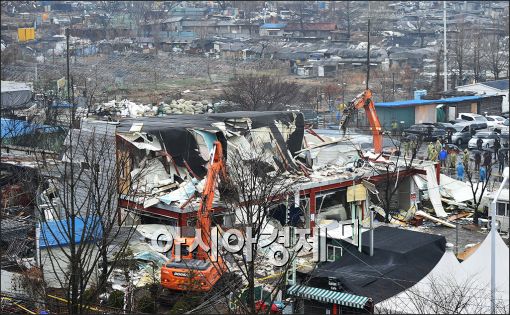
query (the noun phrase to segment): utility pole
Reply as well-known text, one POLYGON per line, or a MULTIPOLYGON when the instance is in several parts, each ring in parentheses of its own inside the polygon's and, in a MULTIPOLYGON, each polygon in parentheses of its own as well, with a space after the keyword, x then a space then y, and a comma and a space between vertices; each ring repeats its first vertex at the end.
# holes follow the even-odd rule
POLYGON ((67 100, 70 104, 70 95, 71 97, 70 88, 70 74, 69 55, 69 32, 70 34, 69 28, 66 28, 65 35, 66 33, 66 64, 67 66, 66 71, 66 75, 67 95, 67 100))
POLYGON ((395 101, 395 74, 393 71, 392 76, 392 101, 395 101))
POLYGON ((369 87, 370 69, 370 19, 368 19, 368 25, 367 44, 367 64, 366 83, 366 88, 368 91, 369 87))
POLYGON ((447 73, 448 69, 447 66, 447 36, 446 17, 446 1, 444 1, 443 4, 443 24, 444 30, 443 28, 444 36, 444 89, 445 93, 448 89, 448 85, 447 84, 448 80, 447 73))

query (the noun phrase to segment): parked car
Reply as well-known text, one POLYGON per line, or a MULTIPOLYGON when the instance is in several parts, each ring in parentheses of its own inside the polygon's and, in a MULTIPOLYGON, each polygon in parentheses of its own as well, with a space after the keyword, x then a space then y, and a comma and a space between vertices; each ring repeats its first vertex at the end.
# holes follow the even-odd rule
POLYGON ((477 142, 480 137, 483 141, 482 145, 482 149, 488 149, 493 148, 495 140, 495 139, 499 138, 498 134, 493 131, 480 131, 475 134, 475 135, 468 143, 468 148, 471 149, 476 149, 477 147, 477 142))
MULTIPOLYGON (((433 123, 433 124, 435 127, 445 129, 453 126, 454 125, 450 122, 436 122, 438 123, 433 123)), ((430 124, 429 122, 428 124, 430 124)))
POLYGON ((504 133, 507 134, 509 133, 509 129, 510 121, 508 118, 504 120, 502 124, 495 127, 494 130, 494 131, 499 133, 503 135, 504 133))
POLYGON ((487 120, 484 116, 478 114, 468 113, 460 113, 457 119, 461 119, 465 121, 471 122, 478 125, 474 128, 477 129, 485 129, 488 127, 487 120))
POLYGON ((463 123, 460 123, 456 124, 450 126, 452 127, 446 127, 447 134, 450 130, 452 133, 452 142, 458 145, 459 146, 463 144, 468 143, 472 137, 471 129, 470 128, 470 124, 466 123, 462 124, 463 123))
POLYGON ((494 129, 498 126, 502 125, 505 120, 505 118, 500 116, 491 115, 487 115, 489 116, 486 116, 488 128, 490 129, 494 129))
POLYGON ((446 130, 443 128, 439 128, 433 125, 429 124, 417 124, 411 126, 403 131, 402 136, 406 137, 412 134, 416 135, 422 138, 423 141, 434 141, 440 138, 444 138, 446 135, 446 130))

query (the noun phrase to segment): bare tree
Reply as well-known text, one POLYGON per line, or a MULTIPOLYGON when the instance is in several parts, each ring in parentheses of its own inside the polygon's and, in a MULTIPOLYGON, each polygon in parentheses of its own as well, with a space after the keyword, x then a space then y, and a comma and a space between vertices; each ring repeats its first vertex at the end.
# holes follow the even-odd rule
POLYGON ((419 16, 417 21, 416 24, 416 31, 418 32, 418 36, 420 39, 420 48, 423 48, 424 46, 424 40, 426 36, 426 32, 425 31, 429 26, 430 25, 424 16, 419 16))
POLYGON ((502 72, 506 71, 506 75, 508 75, 508 67, 509 63, 508 58, 509 38, 501 36, 498 32, 500 28, 500 22, 494 22, 493 27, 494 28, 493 33, 484 37, 484 45, 485 49, 482 50, 486 53, 483 56, 488 69, 493 75, 495 80, 499 79, 502 72))
POLYGON ((98 10, 99 8, 102 12, 103 10, 103 15, 101 19, 101 25, 105 31, 106 33, 106 39, 109 39, 110 34, 109 32, 111 24, 113 18, 117 12, 121 7, 121 2, 115 1, 98 1, 97 4, 98 10))
MULTIPOLYGON (((233 148, 229 151, 228 162, 228 174, 221 177, 220 188, 221 197, 227 209, 232 209, 226 213, 235 218, 235 226, 248 236, 247 229, 251 229, 251 236, 253 240, 253 245, 236 254, 224 253, 225 260, 232 261, 233 267, 246 285, 247 297, 245 301, 235 294, 233 298, 237 307, 231 311, 235 313, 252 314, 262 311, 256 307, 255 287, 257 283, 257 271, 267 266, 268 262, 274 258, 275 252, 270 250, 265 252, 262 244, 264 232, 278 206, 290 207, 292 189, 293 182, 286 176, 284 168, 278 168, 274 156, 266 151, 252 147, 251 151, 233 148)), ((274 274, 269 285, 271 296, 269 306, 275 299, 276 293, 286 286, 287 273, 291 268, 296 257, 296 252, 290 252, 287 262, 283 266, 275 267, 274 274)), ((274 229, 282 231, 282 225, 273 222, 274 229)), ((291 223, 286 221, 286 225, 291 223)))
POLYGON ((353 8, 350 2, 352 1, 341 1, 343 7, 340 10, 341 14, 340 15, 342 20, 345 20, 346 27, 347 33, 347 39, 350 40, 352 28, 352 22, 353 8))
POLYGON ((472 207, 474 210, 474 215, 473 220, 474 224, 478 224, 478 220, 480 217, 480 211, 484 209, 479 209, 482 202, 483 197, 489 185, 492 173, 492 169, 494 165, 492 159, 492 154, 489 152, 485 152, 490 156, 490 160, 484 156, 483 151, 479 153, 482 154, 481 159, 481 164, 485 169, 485 178, 480 177, 480 169, 475 169, 476 165, 473 167, 469 165, 465 167, 465 171, 468 181, 470 185, 473 198, 471 202, 472 207))
POLYGON ((421 145, 422 139, 417 137, 407 138, 398 143, 393 137, 389 137, 393 145, 394 155, 390 156, 382 163, 372 163, 365 161, 372 167, 376 174, 384 176, 381 187, 379 190, 383 192, 378 194, 377 202, 385 212, 385 221, 390 223, 391 217, 392 203, 407 176, 402 175, 411 170, 414 166, 415 161, 417 157, 417 152, 421 145))
POLYGON ((265 75, 260 76, 255 75, 236 76, 230 83, 228 87, 224 89, 223 95, 225 100, 238 104, 242 110, 255 111, 278 110, 284 109, 287 105, 302 101, 305 96, 300 90, 300 86, 296 83, 284 81, 277 77, 273 77, 265 75))
MULTIPOLYGON (((457 69, 458 80, 463 81, 464 73, 464 68, 466 57, 468 47, 466 41, 468 40, 464 21, 465 20, 461 19, 456 21, 455 26, 455 32, 453 38, 450 42, 452 46, 450 50, 452 53, 452 58, 457 69)), ((456 86, 459 82, 451 82, 456 86)))
MULTIPOLYGON (((409 313, 418 314, 479 314, 490 313, 490 288, 486 285, 480 285, 476 275, 463 279, 457 279, 453 276, 449 276, 442 278, 435 276, 427 276, 422 285, 413 286, 402 294, 394 297, 377 305, 377 313, 384 314, 409 313)), ((496 302, 496 314, 504 314, 508 313, 508 301, 497 297, 496 302)))
POLYGON ((478 24, 473 31, 472 36, 472 66, 474 77, 475 82, 479 82, 481 80, 482 62, 482 47, 483 47, 481 31, 478 24))
POLYGON ((124 251, 134 230, 134 225, 123 226, 129 216, 119 214, 117 203, 120 195, 117 184, 126 166, 132 161, 126 156, 116 156, 114 137, 111 133, 103 133, 94 131, 88 132, 72 129, 64 144, 63 161, 48 158, 38 159, 38 166, 51 176, 46 185, 41 187, 37 208, 38 221, 41 228, 41 242, 46 244, 44 251, 38 258, 41 266, 51 278, 52 285, 56 285, 64 291, 68 312, 75 314, 86 312, 88 303, 94 303, 100 294, 105 292, 109 275, 116 266, 117 259, 124 251), (83 294, 86 289, 95 288, 88 294, 83 294))
POLYGON ((336 84, 327 84, 324 88, 323 90, 326 97, 328 101, 328 106, 332 106, 334 101, 338 95, 342 92, 342 88, 336 84))

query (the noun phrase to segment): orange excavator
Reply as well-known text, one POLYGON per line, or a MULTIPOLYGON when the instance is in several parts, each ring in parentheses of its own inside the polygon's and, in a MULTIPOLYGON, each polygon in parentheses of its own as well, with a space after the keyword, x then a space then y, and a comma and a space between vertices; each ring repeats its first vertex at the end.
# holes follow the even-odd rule
POLYGON ((175 246, 172 253, 174 257, 162 266, 161 273, 161 285, 171 290, 182 291, 190 291, 207 292, 211 290, 221 277, 226 268, 224 262, 220 256, 215 263, 208 254, 200 245, 193 251, 188 250, 194 242, 196 237, 201 237, 201 241, 208 246, 211 246, 210 238, 211 228, 211 214, 217 177, 220 172, 225 172, 225 167, 222 146, 219 141, 215 141, 210 160, 202 196, 197 214, 197 229, 201 229, 201 234, 197 235, 193 238, 184 238, 184 243, 182 244, 181 261, 175 260, 175 246))
POLYGON ((355 110, 359 109, 364 108, 370 125, 370 129, 372 133, 373 137, 373 141, 374 149, 375 153, 381 153, 382 149, 382 143, 383 139, 382 132, 382 128, 378 116, 377 116, 374 103, 372 99, 372 94, 371 90, 367 88, 365 91, 359 94, 344 108, 342 117, 339 126, 340 130, 342 130, 344 135, 345 135, 348 123, 351 117, 355 110))

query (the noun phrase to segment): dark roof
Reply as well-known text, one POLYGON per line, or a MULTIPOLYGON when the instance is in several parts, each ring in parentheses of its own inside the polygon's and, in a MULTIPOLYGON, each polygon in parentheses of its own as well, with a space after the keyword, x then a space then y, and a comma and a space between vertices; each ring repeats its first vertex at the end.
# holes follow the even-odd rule
POLYGON ((357 247, 345 241, 334 241, 334 245, 342 247, 343 256, 337 261, 322 264, 313 272, 308 285, 323 288, 330 288, 332 282, 337 284, 339 290, 371 298, 377 303, 401 292, 412 286, 428 274, 442 257, 445 251, 446 239, 442 236, 383 226, 380 226, 374 230, 374 255, 369 257, 369 233, 365 232, 362 236, 362 253, 358 251, 357 247))
POLYGON ((286 31, 301 31, 302 29, 306 31, 333 31, 337 29, 337 27, 335 23, 327 22, 321 22, 317 23, 303 23, 303 27, 301 27, 301 23, 289 23, 285 28, 286 31))
POLYGON ((503 80, 499 80, 483 82, 481 84, 488 86, 495 89, 502 90, 509 90, 509 79, 505 79, 503 80))
MULTIPOLYGON (((304 122, 302 114, 285 111, 267 111, 263 112, 247 111, 195 115, 174 115, 159 117, 144 117, 128 119, 121 121, 117 129, 118 133, 129 132, 133 124, 142 123, 141 131, 157 136, 177 165, 185 167, 185 161, 196 175, 201 177, 206 175, 205 162, 200 154, 195 137, 191 130, 202 130, 215 133, 220 132, 222 128, 217 123, 223 124, 225 128, 235 132, 240 129, 268 127, 286 156, 291 162, 291 157, 286 153, 287 149, 292 153, 301 149, 304 130, 304 122), (285 142, 274 121, 278 121, 287 125, 292 124, 296 125, 296 129, 285 142)), ((228 149, 225 144, 224 149, 228 149)))

